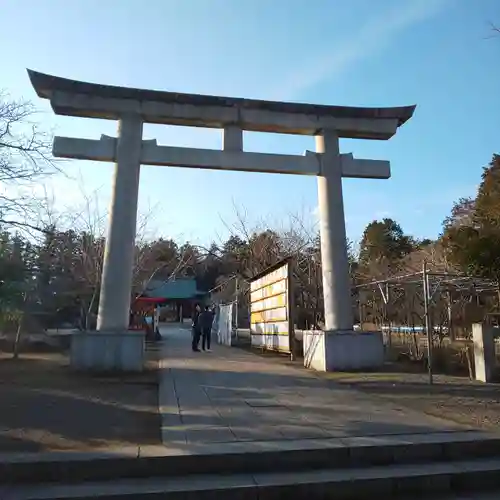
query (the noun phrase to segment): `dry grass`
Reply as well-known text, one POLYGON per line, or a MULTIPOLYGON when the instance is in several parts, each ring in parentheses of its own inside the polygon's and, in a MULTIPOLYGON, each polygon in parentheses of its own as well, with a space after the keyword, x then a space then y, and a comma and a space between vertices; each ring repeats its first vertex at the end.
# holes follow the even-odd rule
POLYGON ((395 373, 382 373, 348 374, 325 375, 338 383, 345 384, 364 392, 377 395, 381 400, 385 400, 397 405, 422 412, 426 414, 487 431, 498 432, 500 423, 500 384, 484 384, 469 380, 464 377, 456 377, 444 375, 435 375, 433 385, 429 385, 427 374, 395 373))
POLYGON ((160 440, 160 418, 158 413, 156 361, 154 353, 150 353, 146 372, 141 374, 116 376, 108 375, 88 375, 73 373, 69 370, 67 354, 61 352, 25 353, 17 360, 12 359, 11 354, 0 353, 0 451, 88 450, 105 447, 158 444, 160 440))

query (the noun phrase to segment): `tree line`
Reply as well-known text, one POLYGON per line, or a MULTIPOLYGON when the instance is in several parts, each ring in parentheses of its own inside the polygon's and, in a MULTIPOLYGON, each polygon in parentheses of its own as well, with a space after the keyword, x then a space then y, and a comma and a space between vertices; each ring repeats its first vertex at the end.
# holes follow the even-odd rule
MULTIPOLYGON (((34 111, 29 104, 13 101, 4 96, 0 100, 0 183, 3 193, 0 197, 0 328, 29 327, 30 323, 47 327, 68 323, 84 328, 95 328, 105 241, 104 213, 97 212, 91 198, 87 197, 83 208, 56 217, 48 209, 47 200, 33 195, 30 186, 43 184, 45 176, 58 172, 59 166, 50 156, 50 137, 31 124, 34 111)), ((143 294, 150 280, 167 280, 180 277, 194 277, 200 290, 212 290, 218 301, 234 300, 236 292, 234 284, 237 277, 240 303, 243 313, 248 304, 247 283, 252 276, 285 257, 294 257, 295 300, 297 325, 302 328, 320 326, 323 320, 320 246, 319 233, 298 216, 291 216, 287 226, 279 229, 249 224, 243 210, 235 210, 235 223, 227 226, 230 236, 224 241, 215 241, 207 247, 170 239, 146 237, 148 217, 139 217, 133 276, 133 295, 143 294)), ((371 221, 364 230, 357 253, 348 243, 349 259, 353 288, 360 284, 420 269, 423 259, 434 269, 463 273, 498 280, 500 271, 500 156, 495 154, 483 171, 480 185, 475 197, 458 199, 443 222, 441 235, 433 239, 417 239, 406 233, 396 220, 389 218, 371 221)))

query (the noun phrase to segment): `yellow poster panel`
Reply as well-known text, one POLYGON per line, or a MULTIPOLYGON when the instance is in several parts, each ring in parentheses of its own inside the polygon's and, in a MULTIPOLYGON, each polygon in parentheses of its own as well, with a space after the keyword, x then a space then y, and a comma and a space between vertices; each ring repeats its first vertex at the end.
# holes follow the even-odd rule
POLYGON ((250 317, 251 345, 264 347, 275 351, 290 352, 289 296, 289 273, 288 262, 268 274, 250 283, 250 317))
POLYGON ((280 307, 280 308, 264 310, 264 311, 251 312, 251 323, 264 323, 284 321, 288 319, 287 311, 287 307, 280 307))
POLYGON ((267 297, 270 297, 282 293, 286 292, 287 288, 287 280, 280 280, 280 281, 272 283, 252 292, 251 293, 250 299, 252 303, 267 297))
POLYGON ((288 276, 288 264, 286 264, 281 267, 262 277, 250 283, 250 288, 252 292, 272 283, 282 280, 286 279, 288 276))
POLYGON ((288 320, 283 322, 265 323, 256 323, 251 325, 251 333, 255 335, 255 334, 278 335, 283 335, 288 336, 288 320))
POLYGON ((251 308, 252 312, 255 312, 270 309, 274 309, 287 306, 287 293, 282 294, 256 301, 251 304, 251 308))

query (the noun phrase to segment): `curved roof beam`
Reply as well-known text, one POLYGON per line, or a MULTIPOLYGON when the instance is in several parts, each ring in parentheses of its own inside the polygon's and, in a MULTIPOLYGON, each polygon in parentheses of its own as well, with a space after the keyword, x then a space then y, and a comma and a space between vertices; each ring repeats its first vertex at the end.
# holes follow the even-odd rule
POLYGON ((44 74, 28 69, 29 78, 39 97, 49 99, 55 114, 115 120, 128 113, 139 113, 145 122, 178 125, 219 128, 235 125, 244 130, 305 135, 315 135, 323 129, 335 129, 340 137, 367 139, 388 139, 394 135, 399 127, 412 117, 416 106, 381 108, 352 107, 282 102, 148 90, 89 83, 44 74))

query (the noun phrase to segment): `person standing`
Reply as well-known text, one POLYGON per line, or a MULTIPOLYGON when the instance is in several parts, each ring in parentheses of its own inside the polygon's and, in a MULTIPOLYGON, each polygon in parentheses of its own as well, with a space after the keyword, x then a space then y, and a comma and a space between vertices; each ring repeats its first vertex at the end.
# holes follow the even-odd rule
POLYGON ((211 343, 211 333, 213 322, 214 316, 213 312, 207 304, 204 310, 200 317, 200 320, 202 332, 202 347, 203 351, 210 351, 211 343))
POLYGON ((194 312, 192 319, 192 348, 193 352, 199 352, 199 343, 201 332, 200 315, 201 317, 201 308, 199 304, 196 304, 194 312))

